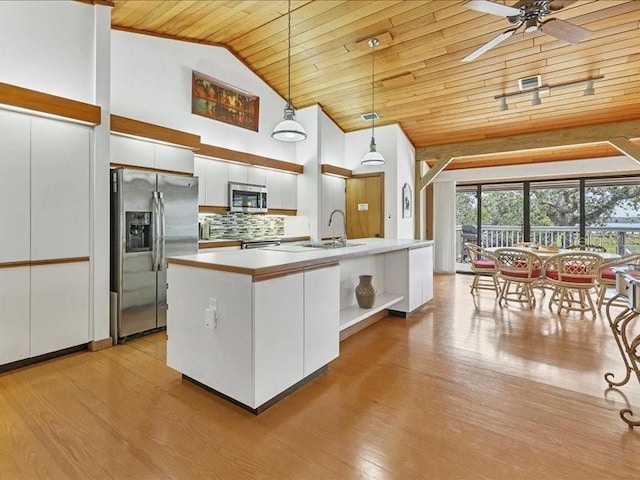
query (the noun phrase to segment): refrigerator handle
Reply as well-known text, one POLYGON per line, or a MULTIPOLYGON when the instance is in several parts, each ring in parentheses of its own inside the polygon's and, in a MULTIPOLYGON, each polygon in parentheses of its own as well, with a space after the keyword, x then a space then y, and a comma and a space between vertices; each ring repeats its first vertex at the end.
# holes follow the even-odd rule
POLYGON ((158 196, 159 196, 160 216, 160 230, 159 241, 160 251, 158 257, 158 271, 164 270, 165 262, 165 206, 164 202, 163 193, 159 191, 158 196))
POLYGON ((152 257, 152 271, 158 271, 159 244, 160 220, 160 212, 158 196, 158 192, 154 191, 152 195, 152 220, 153 234, 152 257))

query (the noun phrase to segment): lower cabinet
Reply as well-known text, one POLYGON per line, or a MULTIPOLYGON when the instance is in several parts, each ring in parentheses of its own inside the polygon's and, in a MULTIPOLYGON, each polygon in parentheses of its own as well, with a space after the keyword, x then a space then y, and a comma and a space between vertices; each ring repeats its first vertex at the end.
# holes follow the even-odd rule
POLYGON ((89 262, 84 262, 10 268, 0 268, 0 303, 2 310, 0 317, 0 365, 22 360, 84 344, 89 341, 89 262))
POLYGON ((254 282, 249 275, 171 264, 168 270, 168 322, 167 365, 207 386, 253 409, 261 406, 338 356, 339 282, 338 266, 328 266, 254 282))
POLYGON ((433 298, 433 248, 430 244, 423 247, 406 250, 399 250, 385 254, 385 283, 388 292, 400 294, 405 298, 393 306, 393 310, 409 313, 422 306, 433 298))
POLYGON ((31 341, 30 356, 36 356, 89 342, 89 262, 84 262, 35 266, 31 267, 31 332, 30 337, 31 341))
POLYGON ((0 268, 0 303, 2 310, 0 317, 0 365, 24 359, 29 357, 30 329, 29 321, 30 299, 29 291, 30 277, 30 266, 12 268, 0 268))

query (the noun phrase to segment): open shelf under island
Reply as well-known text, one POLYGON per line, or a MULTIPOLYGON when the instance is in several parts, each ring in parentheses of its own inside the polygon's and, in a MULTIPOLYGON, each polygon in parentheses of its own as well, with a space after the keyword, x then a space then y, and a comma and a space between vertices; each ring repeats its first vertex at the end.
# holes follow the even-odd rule
POLYGON ((358 245, 333 249, 271 247, 260 249, 196 254, 169 259, 168 284, 167 364, 195 382, 255 413, 259 413, 299 386, 325 370, 330 361, 339 355, 340 332, 368 319, 377 313, 392 308, 395 314, 407 316, 427 303, 433 296, 432 241, 379 239, 358 239, 358 245), (360 275, 372 275, 377 294, 372 309, 359 309, 354 292, 360 275))

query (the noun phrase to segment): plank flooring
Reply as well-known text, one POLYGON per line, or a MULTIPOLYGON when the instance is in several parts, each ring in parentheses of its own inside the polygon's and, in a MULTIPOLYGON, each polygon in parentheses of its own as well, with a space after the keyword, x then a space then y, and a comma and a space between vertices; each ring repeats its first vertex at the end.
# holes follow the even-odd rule
POLYGON ((81 352, 0 375, 0 479, 311 479, 640 479, 640 431, 628 429, 617 414, 628 403, 640 412, 640 385, 634 378, 618 391, 607 391, 603 375, 607 370, 622 375, 622 362, 603 315, 594 319, 574 313, 561 316, 551 315, 542 300, 533 311, 515 307, 497 308, 492 291, 484 291, 473 298, 469 293, 470 275, 435 276, 435 301, 408 319, 386 318, 342 342, 340 357, 319 377, 257 417, 187 382, 165 365, 165 334, 156 334, 99 352, 81 352))

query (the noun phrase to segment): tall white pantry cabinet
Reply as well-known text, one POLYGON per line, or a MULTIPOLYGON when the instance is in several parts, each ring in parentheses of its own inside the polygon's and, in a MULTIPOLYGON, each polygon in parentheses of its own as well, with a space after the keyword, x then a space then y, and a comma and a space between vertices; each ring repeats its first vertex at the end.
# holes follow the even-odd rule
POLYGON ((80 345, 89 341, 89 271, 90 169, 92 132, 90 127, 8 111, 0 110, 0 258, 0 365, 80 345))

